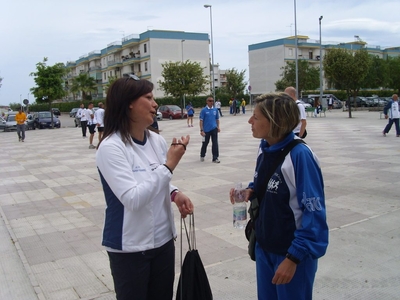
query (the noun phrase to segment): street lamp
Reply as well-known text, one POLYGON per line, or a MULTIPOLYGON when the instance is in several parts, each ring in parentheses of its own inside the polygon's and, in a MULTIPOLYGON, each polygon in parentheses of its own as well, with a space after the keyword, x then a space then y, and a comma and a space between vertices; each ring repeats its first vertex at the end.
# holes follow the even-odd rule
MULTIPOLYGON (((181 71, 183 68, 183 56, 184 58, 183 51, 183 45, 185 41, 183 38, 181 41, 181 58, 182 66, 181 71)), ((183 115, 183 111, 186 107, 185 102, 185 93, 183 93, 183 104, 181 116, 183 119, 184 113, 183 115)), ((182 79, 183 81, 183 86, 184 84, 184 78, 182 79)))
POLYGON ((323 18, 323 16, 320 16, 319 19, 319 31, 320 49, 320 83, 320 104, 322 104, 323 86, 322 68, 322 47, 321 30, 321 22, 323 18))
POLYGON ((214 61, 213 44, 213 35, 212 18, 212 5, 205 4, 204 7, 206 8, 210 8, 210 18, 211 36, 211 47, 212 65, 212 85, 213 97, 215 101, 215 88, 214 71, 214 61))

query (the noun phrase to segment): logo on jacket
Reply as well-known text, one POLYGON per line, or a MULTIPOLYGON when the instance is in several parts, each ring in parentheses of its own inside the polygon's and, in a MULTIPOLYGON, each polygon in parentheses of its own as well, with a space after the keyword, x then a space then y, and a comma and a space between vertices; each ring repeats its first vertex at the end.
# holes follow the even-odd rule
POLYGON ((276 173, 273 174, 275 175, 271 177, 268 183, 267 187, 267 191, 270 193, 272 193, 277 194, 280 182, 281 182, 281 180, 280 176, 276 173))
POLYGON ((308 199, 304 191, 303 193, 303 197, 301 202, 306 208, 309 212, 317 211, 321 211, 322 210, 322 206, 320 202, 320 197, 309 197, 308 199))

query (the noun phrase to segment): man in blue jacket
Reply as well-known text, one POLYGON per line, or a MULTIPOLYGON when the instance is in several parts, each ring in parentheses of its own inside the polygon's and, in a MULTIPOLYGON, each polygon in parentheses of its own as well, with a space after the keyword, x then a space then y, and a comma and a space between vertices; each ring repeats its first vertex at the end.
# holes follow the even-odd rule
POLYGON ((400 115, 399 109, 398 96, 397 94, 393 94, 392 99, 392 100, 388 102, 388 104, 384 107, 384 111, 385 119, 389 118, 389 122, 388 123, 382 132, 384 137, 389 132, 394 122, 396 131, 396 137, 399 137, 400 135, 399 121, 400 115))
POLYGON ((203 162, 205 157, 208 144, 211 136, 212 144, 212 163, 220 163, 219 158, 218 160, 219 155, 218 140, 218 133, 220 132, 219 123, 219 114, 217 109, 213 106, 214 102, 213 97, 207 97, 207 105, 201 110, 199 120, 200 118, 200 133, 203 138, 203 140, 200 155, 200 161, 203 162))

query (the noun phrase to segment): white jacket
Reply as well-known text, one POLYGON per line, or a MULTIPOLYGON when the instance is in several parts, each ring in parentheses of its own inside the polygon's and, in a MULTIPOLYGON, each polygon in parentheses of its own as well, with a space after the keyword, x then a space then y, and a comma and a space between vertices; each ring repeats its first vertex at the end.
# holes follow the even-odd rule
POLYGON ((147 141, 156 152, 160 165, 156 166, 149 166, 144 163, 144 158, 139 156, 135 151, 136 143, 132 145, 123 143, 118 133, 113 134, 102 141, 96 155, 96 161, 102 182, 107 205, 106 211, 102 245, 118 250, 129 252, 138 252, 155 248, 154 243, 154 229, 153 202, 158 201, 165 207, 171 231, 171 239, 176 237, 173 212, 171 204, 170 193, 177 188, 170 184, 172 173, 163 165, 166 161, 167 145, 165 140, 162 136, 150 131, 147 137, 147 141))

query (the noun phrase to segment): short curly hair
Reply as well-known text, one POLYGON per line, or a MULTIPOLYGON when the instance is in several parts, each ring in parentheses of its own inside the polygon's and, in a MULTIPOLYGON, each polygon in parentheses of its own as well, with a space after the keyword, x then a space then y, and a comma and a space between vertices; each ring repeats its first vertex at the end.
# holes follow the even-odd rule
POLYGON ((263 116, 266 117, 270 124, 269 137, 279 139, 284 137, 288 135, 299 124, 300 120, 300 114, 299 109, 296 103, 288 94, 284 93, 271 93, 265 94, 259 96, 255 99, 256 107, 258 107, 263 116))

